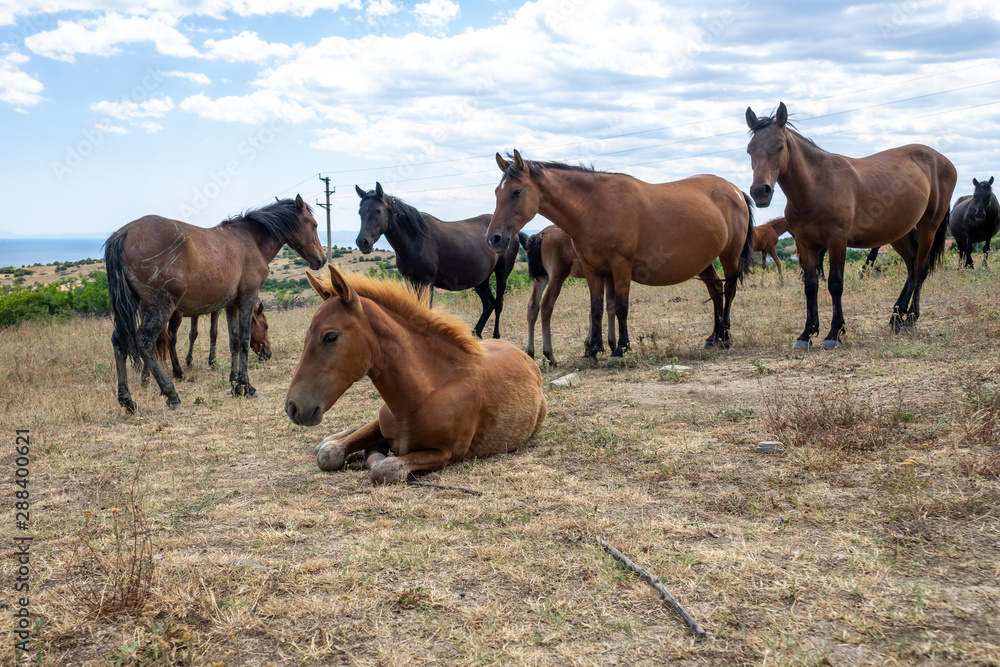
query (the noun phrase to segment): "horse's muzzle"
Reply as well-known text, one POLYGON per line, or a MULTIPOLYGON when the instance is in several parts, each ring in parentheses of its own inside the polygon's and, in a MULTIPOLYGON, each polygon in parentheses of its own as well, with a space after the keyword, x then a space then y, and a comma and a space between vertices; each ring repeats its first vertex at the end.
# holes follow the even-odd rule
POLYGON ((494 232, 493 234, 488 234, 486 240, 490 249, 497 253, 501 253, 507 246, 510 238, 504 238, 504 235, 498 232, 494 232))
POLYGON ((315 271, 321 268, 326 264, 326 258, 325 254, 321 254, 308 260, 310 268, 315 271))
POLYGON ((292 422, 299 425, 310 426, 318 425, 322 421, 323 413, 322 406, 318 405, 301 407, 292 399, 286 399, 285 408, 285 412, 292 422))
POLYGON ((775 191, 771 185, 765 183, 763 184, 753 185, 750 189, 750 195, 757 206, 763 208, 769 206, 775 191))
POLYGON ((373 249, 373 242, 365 238, 359 236, 356 240, 356 244, 360 251, 364 254, 370 254, 373 249))

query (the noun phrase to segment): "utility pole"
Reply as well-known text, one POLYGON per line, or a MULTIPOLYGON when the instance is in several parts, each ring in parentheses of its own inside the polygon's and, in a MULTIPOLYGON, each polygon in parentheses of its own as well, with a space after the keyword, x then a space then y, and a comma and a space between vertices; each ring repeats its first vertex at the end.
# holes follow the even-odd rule
POLYGON ((319 180, 324 181, 326 186, 325 190, 326 202, 327 203, 323 204, 317 201, 318 206, 325 208, 327 215, 327 262, 329 263, 332 259, 332 244, 330 195, 335 193, 335 185, 331 190, 330 181, 330 177, 323 177, 319 174, 319 180))

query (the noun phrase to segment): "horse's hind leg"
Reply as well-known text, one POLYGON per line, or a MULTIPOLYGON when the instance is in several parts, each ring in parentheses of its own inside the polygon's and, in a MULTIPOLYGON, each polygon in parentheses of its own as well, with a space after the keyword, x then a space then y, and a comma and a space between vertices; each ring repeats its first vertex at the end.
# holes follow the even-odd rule
POLYGON ((210 347, 208 363, 211 368, 216 368, 216 349, 218 333, 218 325, 221 311, 215 311, 210 316, 210 347))
POLYGON ((508 272, 501 270, 495 271, 496 281, 496 293, 493 304, 494 324, 493 339, 500 339, 499 326, 499 322, 503 307, 508 272))
POLYGON ((713 303, 713 331, 704 344, 704 349, 709 349, 713 347, 728 347, 728 340, 725 340, 723 323, 724 319, 724 301, 722 285, 714 266, 710 264, 706 269, 699 273, 699 277, 704 283, 708 291, 710 299, 713 303))
POLYGON ((912 326, 911 301, 916 289, 917 274, 915 257, 917 252, 916 245, 909 234, 892 243, 892 246, 902 258, 907 269, 907 276, 900 294, 893 308, 893 312, 890 319, 890 326, 896 334, 912 326))
POLYGON ((112 344, 115 360, 118 387, 117 392, 118 402, 125 407, 128 412, 134 414, 136 410, 136 405, 130 394, 128 387, 127 376, 127 355, 123 345, 120 340, 117 329, 112 335, 112 344))
POLYGON ((193 348, 198 335, 198 327, 197 325, 199 317, 197 315, 189 318, 190 320, 189 343, 189 349, 185 361, 187 366, 191 366, 193 361, 193 348))
POLYGON ((548 276, 533 279, 532 291, 529 297, 526 316, 528 329, 528 334, 525 351, 532 359, 535 355, 534 344, 534 329, 539 313, 541 304, 546 287, 549 281, 548 276))
POLYGON ((183 317, 179 311, 175 311, 171 316, 169 321, 167 330, 169 351, 174 379, 183 380, 183 373, 176 349, 177 337, 178 330, 181 324, 183 317))
POLYGON ((173 384, 160 364, 155 353, 155 345, 157 340, 174 309, 172 304, 164 309, 154 309, 143 304, 141 311, 140 324, 138 330, 139 349, 142 360, 152 373, 160 389, 162 395, 166 396, 168 408, 176 408, 180 402, 173 384))
POLYGON ((381 484, 405 482, 410 473, 415 472, 437 470, 442 468, 452 460, 452 448, 442 447, 436 449, 422 450, 410 453, 403 456, 395 456, 382 459, 375 463, 377 459, 369 456, 368 463, 374 463, 370 469, 370 478, 373 484, 381 484))
POLYGON ((614 284, 612 280, 608 279, 605 282, 605 307, 607 318, 607 341, 610 350, 616 350, 616 334, 614 322, 615 308, 615 299, 614 284))
POLYGON ((983 248, 983 263, 984 267, 988 267, 988 257, 992 240, 992 235, 985 240, 983 248))
POLYGON ((488 278, 473 288, 481 300, 482 306, 482 313, 474 329, 475 336, 482 338, 482 332, 488 319, 494 308, 494 299, 490 287, 489 275, 488 278))

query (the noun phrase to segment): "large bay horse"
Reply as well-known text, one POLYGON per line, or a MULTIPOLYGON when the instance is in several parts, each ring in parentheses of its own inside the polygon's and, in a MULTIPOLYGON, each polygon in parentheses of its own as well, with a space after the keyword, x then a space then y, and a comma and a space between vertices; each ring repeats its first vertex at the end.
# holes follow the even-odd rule
POLYGON ((988 266, 988 256, 992 239, 1000 230, 1000 204, 992 189, 994 179, 992 175, 988 181, 979 181, 973 178, 974 194, 960 197, 953 208, 950 222, 951 228, 959 254, 959 266, 973 267, 972 253, 974 243, 983 242, 983 264, 988 266))
POLYGON ((287 393, 284 411, 295 424, 316 426, 350 386, 368 375, 384 402, 377 419, 357 430, 337 433, 320 442, 315 451, 320 470, 338 470, 352 453, 363 451, 373 483, 403 482, 411 472, 435 470, 470 457, 484 457, 516 450, 541 427, 546 411, 539 368, 525 353, 503 340, 476 340, 458 319, 426 307, 413 286, 354 275, 348 278, 330 265, 328 280, 306 275, 323 300, 306 333, 303 352, 287 393))
POLYGON ((850 158, 827 152, 789 126, 787 108, 781 102, 774 116, 758 118, 748 106, 745 118, 752 134, 748 147, 753 171, 753 184, 749 192, 759 207, 769 206, 777 182, 786 196, 785 215, 798 249, 803 272, 807 306, 806 326, 794 345, 794 349, 809 349, 811 336, 819 332, 817 268, 821 250, 827 247, 830 257, 829 290, 833 303, 832 326, 824 341, 824 350, 839 347, 845 323, 841 304, 847 246, 870 248, 890 243, 905 261, 908 275, 889 322, 895 331, 912 327, 918 319, 921 287, 931 269, 942 261, 951 198, 958 175, 949 159, 927 146, 916 144, 891 149, 863 158, 850 158))
POLYGON ((779 277, 779 285, 783 285, 782 261, 777 253, 776 246, 778 240, 781 235, 790 231, 785 217, 778 217, 762 225, 755 226, 753 230, 753 251, 761 253, 761 285, 763 285, 763 275, 766 270, 768 257, 773 258, 779 277))
POLYGON ((488 214, 462 220, 445 222, 385 193, 380 183, 376 183, 375 189, 367 192, 356 186, 360 200, 359 215, 362 223, 356 242, 362 253, 368 254, 383 234, 396 253, 396 263, 400 274, 418 288, 418 293, 429 287, 433 303, 433 287, 456 291, 474 288, 482 303, 482 313, 475 327, 475 334, 480 337, 490 314, 495 313, 493 337, 500 338, 499 321, 503 306, 507 279, 517 260, 519 240, 514 237, 499 256, 485 244, 484 235, 490 218, 488 214), (490 285, 491 274, 496 278, 496 294, 494 298, 490 285))
POLYGON ((605 279, 613 282, 619 336, 612 356, 622 356, 629 347, 627 324, 630 281, 659 286, 676 284, 697 276, 705 282, 714 306, 714 328, 704 347, 730 346, 730 309, 739 281, 755 259, 752 249, 752 214, 750 200, 734 184, 714 175, 702 175, 662 184, 648 184, 631 176, 553 162, 525 161, 515 149, 510 162, 497 153, 496 160, 504 175, 496 190, 496 207, 486 237, 493 250, 501 252, 526 223, 539 213, 564 230, 571 237, 589 287, 591 303, 588 356, 595 358, 599 349, 605 279), (726 280, 720 280, 712 262, 720 258, 726 280))
POLYGON ((251 319, 258 300, 258 292, 268 274, 268 264, 286 243, 302 256, 315 271, 325 263, 325 254, 317 234, 317 225, 309 206, 298 196, 255 209, 206 229, 151 214, 124 225, 109 238, 104 246, 114 331, 112 337, 118 381, 118 400, 131 413, 137 409, 128 389, 126 359, 149 366, 170 408, 176 407, 180 402, 173 385, 156 358, 154 348, 158 336, 176 310, 189 315, 210 313, 226 308, 232 359, 230 379, 234 395, 256 395, 247 374, 251 319))
MULTIPOLYGON (((534 328, 540 311, 541 316, 543 347, 543 355, 553 367, 557 366, 551 342, 551 316, 565 280, 569 277, 584 278, 583 270, 569 235, 557 226, 551 225, 527 238, 524 246, 526 251, 529 275, 533 281, 527 309, 528 336, 525 351, 533 359, 535 354, 534 339, 534 328)), ((614 290, 612 281, 604 281, 607 318, 607 338, 610 349, 614 350, 616 346, 614 314, 614 290)), ((589 348, 592 331, 585 346, 589 348)))

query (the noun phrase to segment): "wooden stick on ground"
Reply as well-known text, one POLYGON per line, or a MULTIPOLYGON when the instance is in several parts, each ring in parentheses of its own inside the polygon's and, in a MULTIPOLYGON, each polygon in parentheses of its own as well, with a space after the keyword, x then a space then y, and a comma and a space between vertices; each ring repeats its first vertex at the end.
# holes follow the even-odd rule
POLYGON ((706 632, 700 625, 666 589, 655 575, 635 563, 603 539, 597 535, 595 540, 616 559, 622 563, 626 568, 640 575, 661 594, 665 601, 676 610, 687 624, 699 637, 703 637, 706 632))
POLYGON ((480 496, 483 494, 478 491, 461 487, 441 485, 427 482, 411 481, 407 480, 406 484, 409 486, 427 487, 445 490, 454 490, 473 495, 480 496))

